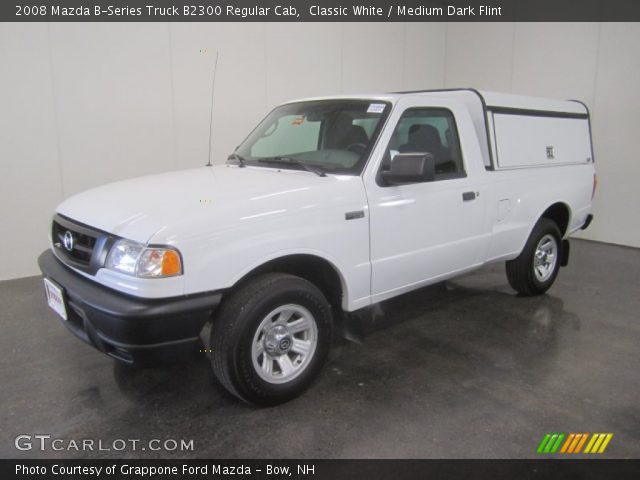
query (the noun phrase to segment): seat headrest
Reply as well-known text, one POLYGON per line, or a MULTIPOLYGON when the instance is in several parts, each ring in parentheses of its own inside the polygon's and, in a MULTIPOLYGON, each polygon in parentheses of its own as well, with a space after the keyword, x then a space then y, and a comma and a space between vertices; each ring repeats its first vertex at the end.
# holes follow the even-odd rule
POLYGON ((353 124, 353 118, 344 112, 340 112, 333 120, 332 124, 330 124, 327 130, 326 137, 325 148, 335 148, 342 149, 352 144, 369 144, 369 139, 363 126, 353 124))
POLYGON ((440 135, 436 127, 425 124, 412 124, 409 130, 408 140, 410 144, 415 145, 433 146, 442 147, 440 135))

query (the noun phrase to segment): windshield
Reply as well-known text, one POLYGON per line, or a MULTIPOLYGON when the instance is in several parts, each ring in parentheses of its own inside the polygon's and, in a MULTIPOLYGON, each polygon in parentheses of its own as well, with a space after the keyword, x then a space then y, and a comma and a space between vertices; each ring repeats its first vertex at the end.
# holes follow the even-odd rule
POLYGON ((244 141, 230 158, 251 165, 259 165, 265 167, 302 169, 306 165, 331 173, 360 175, 378 134, 391 107, 387 102, 366 100, 322 100, 295 103, 282 105, 273 110, 244 141))

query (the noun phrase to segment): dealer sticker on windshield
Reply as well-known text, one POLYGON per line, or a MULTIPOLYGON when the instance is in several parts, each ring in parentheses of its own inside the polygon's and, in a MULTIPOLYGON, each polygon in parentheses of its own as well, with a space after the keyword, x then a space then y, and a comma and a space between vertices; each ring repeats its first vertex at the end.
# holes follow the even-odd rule
POLYGON ((385 104, 375 103, 371 103, 373 104, 370 104, 367 110, 367 113, 380 113, 384 112, 385 104))
POLYGON ((65 305, 64 300, 62 289, 46 278, 44 278, 44 283, 46 295, 49 307, 56 312, 59 316, 65 320, 68 319, 65 305))

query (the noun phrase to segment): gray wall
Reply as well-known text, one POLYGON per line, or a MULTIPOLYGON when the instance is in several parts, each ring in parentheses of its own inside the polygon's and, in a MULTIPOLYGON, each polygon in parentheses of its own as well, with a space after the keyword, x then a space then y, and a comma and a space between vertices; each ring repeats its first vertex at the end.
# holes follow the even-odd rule
POLYGON ((205 164, 207 158, 211 69, 216 50, 220 52, 215 99, 214 158, 220 162, 271 107, 286 99, 322 94, 463 86, 585 100, 593 111, 597 166, 601 183, 596 200, 594 226, 585 234, 595 239, 640 247, 640 226, 631 195, 640 169, 638 161, 632 156, 636 131, 640 131, 640 97, 635 86, 640 75, 640 55, 634 50, 640 39, 639 24, 330 24, 0 24, 0 159, 3 173, 0 194, 0 232, 3 248, 0 252, 0 280, 36 274, 36 255, 46 247, 50 216, 57 203, 72 194, 116 179, 205 164))

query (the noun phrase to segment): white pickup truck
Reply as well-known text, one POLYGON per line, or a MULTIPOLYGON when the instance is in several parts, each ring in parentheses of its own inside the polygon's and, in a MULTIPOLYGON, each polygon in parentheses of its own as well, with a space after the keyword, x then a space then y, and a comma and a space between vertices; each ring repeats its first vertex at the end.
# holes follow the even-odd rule
POLYGON ((51 228, 51 248, 39 257, 49 304, 73 333, 111 357, 129 363, 151 363, 202 348, 201 333, 209 325, 212 368, 224 387, 242 399, 257 404, 278 404, 299 395, 315 378, 327 357, 335 324, 343 314, 464 273, 491 262, 505 262, 509 284, 522 295, 542 294, 553 284, 560 266, 568 263, 570 234, 589 225, 591 204, 596 185, 588 110, 582 103, 476 91, 471 88, 315 98, 286 103, 272 110, 223 164, 128 180, 100 187, 67 199, 56 209, 51 228))

